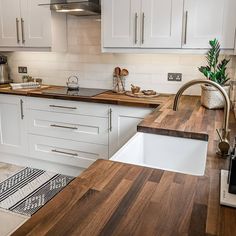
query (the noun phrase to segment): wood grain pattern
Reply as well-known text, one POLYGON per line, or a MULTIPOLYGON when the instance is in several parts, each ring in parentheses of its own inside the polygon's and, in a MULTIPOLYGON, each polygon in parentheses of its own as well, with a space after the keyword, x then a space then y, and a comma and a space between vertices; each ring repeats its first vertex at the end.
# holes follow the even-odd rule
POLYGON ((144 119, 142 123, 138 125, 138 131, 143 132, 159 134, 180 137, 202 140, 207 141, 209 136, 207 130, 207 122, 209 118, 211 118, 214 113, 217 115, 220 111, 216 112, 210 112, 200 105, 200 101, 198 97, 190 96, 185 96, 181 98, 183 102, 180 102, 178 111, 173 111, 173 102, 174 96, 169 96, 169 99, 157 108, 156 111, 144 119))
MULTIPOLYGON (((220 168, 227 169, 228 161, 218 157, 215 153, 218 138, 215 129, 222 126, 223 110, 207 110, 200 106, 198 98, 194 97, 184 97, 181 104, 179 113, 171 112, 171 99, 143 121, 142 126, 146 125, 152 129, 164 127, 164 129, 176 130, 191 132, 204 132, 209 134, 208 154, 205 175, 200 177, 187 175, 155 169, 147 168, 104 160, 98 160, 77 178, 72 182, 67 187, 14 233, 13 235, 79 235, 94 236, 99 235, 110 236, 115 235, 150 236, 154 235, 177 236, 218 236, 231 236, 236 235, 236 209, 220 206, 219 201, 219 186, 220 168), (195 111, 190 112, 191 108, 195 111)), ((236 134, 236 122, 232 113, 230 119, 231 141, 236 134)))
POLYGON ((52 99, 58 99, 74 101, 79 101, 110 104, 118 105, 133 106, 140 107, 155 108, 159 106, 159 105, 167 100, 168 100, 169 95, 160 95, 159 97, 153 98, 138 98, 130 97, 124 94, 120 94, 114 93, 111 91, 106 92, 102 94, 92 97, 80 97, 65 95, 57 95, 43 94, 43 89, 48 89, 63 88, 59 86, 51 86, 47 85, 49 86, 43 86, 42 88, 38 89, 28 89, 12 90, 10 87, 0 88, 0 94, 4 94, 19 95, 25 96, 38 97, 52 99))

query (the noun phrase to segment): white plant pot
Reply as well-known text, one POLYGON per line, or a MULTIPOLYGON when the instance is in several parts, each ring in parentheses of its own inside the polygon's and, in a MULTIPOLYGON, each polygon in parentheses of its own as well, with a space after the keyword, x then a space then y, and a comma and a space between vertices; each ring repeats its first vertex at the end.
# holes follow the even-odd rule
MULTIPOLYGON (((214 86, 207 85, 203 85, 201 86, 202 90, 201 99, 201 104, 205 107, 209 109, 219 109, 224 108, 224 106, 225 102, 223 97, 219 90, 213 87, 214 86)), ((227 86, 223 86, 224 89, 227 93, 229 97, 230 88, 230 85, 225 85, 227 86)))

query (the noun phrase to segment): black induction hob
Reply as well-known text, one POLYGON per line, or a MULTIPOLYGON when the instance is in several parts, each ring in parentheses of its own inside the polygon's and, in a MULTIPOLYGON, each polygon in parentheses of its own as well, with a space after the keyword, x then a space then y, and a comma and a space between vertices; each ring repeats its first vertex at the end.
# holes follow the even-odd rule
POLYGON ((85 88, 81 88, 78 90, 70 90, 66 88, 60 88, 58 89, 49 89, 43 90, 42 94, 55 95, 62 95, 75 96, 88 97, 92 97, 98 95, 107 91, 109 90, 105 89, 101 89, 85 88))

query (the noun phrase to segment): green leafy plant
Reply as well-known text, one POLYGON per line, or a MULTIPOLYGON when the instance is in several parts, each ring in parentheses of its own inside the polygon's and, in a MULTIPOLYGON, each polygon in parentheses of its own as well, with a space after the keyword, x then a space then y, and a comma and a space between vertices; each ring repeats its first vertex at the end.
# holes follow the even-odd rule
POLYGON ((224 59, 220 62, 219 63, 220 46, 219 41, 216 39, 209 41, 209 43, 211 47, 208 52, 206 56, 207 61, 208 65, 207 66, 203 66, 197 69, 208 79, 213 81, 221 85, 225 85, 227 81, 229 81, 228 75, 226 71, 227 67, 228 62, 229 64, 230 59, 224 59))

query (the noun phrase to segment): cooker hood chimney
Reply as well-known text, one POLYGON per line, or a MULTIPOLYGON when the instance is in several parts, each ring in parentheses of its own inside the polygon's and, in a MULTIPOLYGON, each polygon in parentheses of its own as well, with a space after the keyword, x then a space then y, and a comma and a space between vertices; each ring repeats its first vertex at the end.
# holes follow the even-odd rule
POLYGON ((74 15, 79 16, 87 16, 100 15, 101 13, 101 11, 100 0, 50 0, 50 3, 48 4, 38 4, 41 6, 50 6, 50 9, 53 11, 65 13, 74 15))

